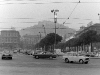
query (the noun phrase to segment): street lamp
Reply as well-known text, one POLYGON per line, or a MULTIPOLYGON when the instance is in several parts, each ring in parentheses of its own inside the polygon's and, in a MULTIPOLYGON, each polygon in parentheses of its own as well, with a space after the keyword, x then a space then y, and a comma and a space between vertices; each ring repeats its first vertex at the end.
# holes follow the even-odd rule
MULTIPOLYGON (((54 9, 50 11, 53 13, 54 13, 54 17, 55 29, 55 44, 54 45, 56 45, 56 29, 57 17, 57 12, 58 12, 60 11, 56 9, 55 11, 54 9)), ((56 46, 54 46, 54 47, 55 47, 56 46)))
MULTIPOLYGON (((46 26, 42 25, 44 29, 44 32, 46 38, 46 32, 45 27, 46 26)), ((45 50, 45 44, 44 46, 44 52, 45 50)))
MULTIPOLYGON (((38 44, 41 40, 41 33, 43 32, 39 32, 39 41, 38 44)), ((39 48, 39 43, 38 45, 38 50, 39 48)))
POLYGON ((44 33, 46 37, 46 32, 45 27, 46 26, 42 25, 44 29, 44 33))
POLYGON ((40 41, 41 39, 41 32, 39 32, 40 36, 40 41))
POLYGON ((98 12, 99 20, 100 22, 100 14, 98 12))

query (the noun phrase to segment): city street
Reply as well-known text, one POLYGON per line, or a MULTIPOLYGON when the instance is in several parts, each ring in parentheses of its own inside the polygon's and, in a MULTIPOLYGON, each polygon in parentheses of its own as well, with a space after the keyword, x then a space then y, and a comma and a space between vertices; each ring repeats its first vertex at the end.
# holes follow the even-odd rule
POLYGON ((85 64, 73 63, 64 63, 64 62, 61 58, 61 57, 56 58, 58 59, 34 59, 32 56, 28 55, 21 54, 17 53, 19 54, 14 54, 13 56, 13 60, 1 60, 0 58, 0 75, 99 75, 100 73, 100 59, 90 59, 90 60, 89 64, 85 64))
POLYGON ((100 8, 100 0, 0 0, 0 75, 100 75, 100 8), (47 59, 39 59, 41 58, 49 58, 47 59), (7 60, 8 57, 11 60, 7 60), (34 54, 33 56, 31 55, 34 54), (57 59, 56 57, 57 54, 57 59))

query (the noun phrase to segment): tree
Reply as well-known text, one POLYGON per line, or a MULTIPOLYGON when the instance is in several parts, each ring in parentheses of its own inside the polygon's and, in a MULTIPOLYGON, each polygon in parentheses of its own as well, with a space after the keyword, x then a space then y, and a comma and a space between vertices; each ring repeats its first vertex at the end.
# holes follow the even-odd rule
POLYGON ((66 46, 65 43, 61 43, 61 42, 57 44, 56 47, 57 48, 63 50, 67 47, 66 46))
POLYGON ((67 41, 66 42, 65 44, 67 48, 68 46, 70 51, 70 47, 77 47, 78 49, 78 46, 81 46, 82 40, 83 39, 77 38, 73 38, 71 39, 67 41))
POLYGON ((44 45, 47 51, 50 45, 51 46, 55 44, 55 35, 56 37, 56 43, 57 45, 60 41, 61 43, 62 37, 57 34, 53 33, 49 33, 51 34, 47 34, 45 38, 44 38, 40 41, 40 45, 43 49, 44 45))
POLYGON ((39 42, 38 44, 37 42, 34 47, 35 48, 39 48, 40 46, 39 42))
POLYGON ((100 35, 97 34, 97 31, 91 30, 87 30, 89 31, 85 32, 82 34, 77 38, 73 38, 69 40, 65 43, 66 47, 69 47, 70 50, 70 47, 77 47, 77 49, 79 45, 80 46, 82 47, 82 51, 84 46, 84 45, 88 45, 91 44, 91 51, 93 51, 92 47, 92 43, 96 42, 100 42, 100 38, 99 40, 100 36, 100 35))
POLYGON ((97 41, 97 31, 92 30, 88 30, 88 31, 82 34, 79 38, 82 38, 83 42, 83 44, 87 45, 85 44, 91 44, 91 51, 93 51, 92 47, 92 43, 97 41))

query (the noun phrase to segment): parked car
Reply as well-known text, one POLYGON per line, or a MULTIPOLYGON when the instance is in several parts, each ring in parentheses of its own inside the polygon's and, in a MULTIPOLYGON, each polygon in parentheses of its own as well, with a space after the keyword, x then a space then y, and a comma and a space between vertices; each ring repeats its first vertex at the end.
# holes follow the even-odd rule
POLYGON ((36 50, 35 49, 34 54, 38 54, 44 51, 40 50, 36 50))
POLYGON ((30 55, 31 55, 31 51, 27 50, 25 53, 25 54, 30 55))
POLYGON ((33 50, 30 52, 32 56, 33 54, 34 56, 34 50, 33 50))
POLYGON ((92 53, 88 53, 84 56, 91 57, 95 57, 96 54, 92 53))
POLYGON ((12 59, 12 54, 8 53, 3 53, 1 59, 12 59))
POLYGON ((41 58, 48 58, 52 59, 57 57, 57 55, 50 52, 42 52, 34 54, 33 53, 34 58, 38 59, 41 58))
POLYGON ((89 60, 89 57, 84 56, 79 54, 76 52, 67 52, 64 56, 63 54, 63 58, 66 63, 73 62, 78 62, 84 64, 82 63, 88 64, 89 60))
POLYGON ((17 53, 19 51, 15 50, 14 49, 13 53, 17 53))

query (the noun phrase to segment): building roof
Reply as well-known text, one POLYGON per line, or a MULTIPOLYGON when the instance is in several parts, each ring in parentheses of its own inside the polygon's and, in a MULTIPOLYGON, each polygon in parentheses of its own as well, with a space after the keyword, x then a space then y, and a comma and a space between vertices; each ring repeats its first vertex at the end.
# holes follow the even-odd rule
POLYGON ((0 32, 17 32, 19 31, 13 30, 3 30, 0 32))

